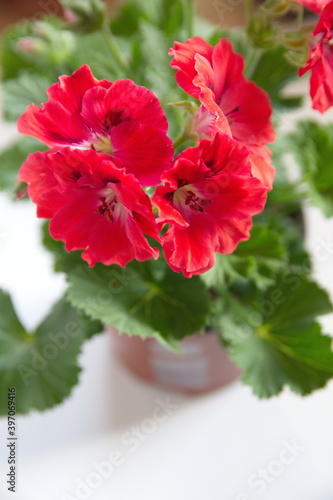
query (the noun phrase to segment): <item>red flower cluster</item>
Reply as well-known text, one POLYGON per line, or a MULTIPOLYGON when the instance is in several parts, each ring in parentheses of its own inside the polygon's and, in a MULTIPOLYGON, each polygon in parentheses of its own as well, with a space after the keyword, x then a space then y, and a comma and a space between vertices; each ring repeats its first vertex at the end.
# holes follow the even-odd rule
POLYGON ((322 12, 319 21, 313 32, 313 39, 311 43, 311 49, 310 56, 305 67, 300 69, 299 74, 301 76, 311 69, 310 88, 310 93, 313 108, 323 113, 333 105, 333 1, 320 3, 327 3, 322 12))
POLYGON ((162 172, 169 167, 173 152, 171 141, 166 135, 168 124, 162 108, 158 100, 151 91, 127 79, 111 82, 94 78, 88 66, 83 66, 71 76, 62 76, 59 83, 52 85, 47 92, 49 99, 42 109, 35 105, 30 105, 18 121, 18 129, 21 133, 35 137, 51 147, 71 146, 82 150, 93 149, 97 152, 109 154, 120 160, 126 171, 133 174, 146 186, 153 185, 159 182, 162 172))
POLYGON ((51 148, 48 152, 31 154, 20 169, 19 178, 28 183, 28 194, 37 205, 37 216, 50 219, 50 234, 54 239, 63 241, 67 250, 83 250, 82 256, 91 267, 97 262, 125 266, 132 258, 141 261, 158 257, 160 251, 149 244, 147 235, 161 244, 167 261, 172 269, 188 277, 205 272, 213 266, 216 253, 232 253, 240 241, 248 239, 253 216, 264 208, 267 192, 271 188, 274 172, 266 144, 274 139, 274 132, 270 122, 271 109, 267 95, 243 76, 243 58, 233 52, 230 43, 222 39, 215 49, 198 37, 181 44, 177 43, 171 51, 174 56, 171 65, 178 68, 177 81, 188 93, 202 102, 193 122, 201 139, 197 147, 187 148, 173 160, 173 146, 167 135, 167 121, 160 103, 151 91, 126 79, 113 82, 95 79, 86 65, 70 76, 64 76, 47 90, 48 100, 42 108, 30 105, 17 123, 20 132, 40 139, 51 148), (155 217, 151 201, 143 187, 157 186, 152 201, 159 211, 159 218, 155 217))
POLYGON ((29 183, 29 195, 38 207, 37 216, 51 219, 50 233, 54 239, 65 241, 67 251, 84 249, 82 256, 91 267, 99 261, 107 265, 116 263, 123 267, 132 259, 142 261, 158 257, 158 250, 149 245, 144 233, 160 241, 149 197, 145 193, 136 178, 131 174, 126 173, 119 161, 105 154, 99 154, 92 150, 79 150, 66 147, 62 150, 31 154, 21 168, 19 178, 29 183))
POLYGON ((270 164, 271 155, 266 145, 275 140, 275 135, 270 119, 272 113, 269 98, 265 92, 252 82, 248 81, 243 73, 244 62, 243 57, 233 51, 231 43, 225 39, 221 39, 214 48, 200 37, 195 37, 183 43, 176 42, 170 52, 173 57, 171 65, 178 69, 176 79, 179 85, 188 93, 194 97, 199 99, 202 105, 195 117, 195 128, 200 137, 212 138, 217 130, 228 134, 248 148, 250 155, 253 175, 260 179, 265 185, 271 188, 275 173, 274 167, 270 164))
POLYGON ((145 234, 160 241, 150 199, 141 187, 154 185, 160 182, 162 173, 170 168, 173 155, 172 141, 166 135, 168 125, 162 107, 152 92, 125 79, 113 82, 95 79, 88 66, 83 66, 71 76, 62 76, 59 83, 52 85, 47 92, 49 99, 42 109, 35 105, 29 106, 18 122, 18 130, 42 141, 52 148, 49 152, 31 154, 20 169, 20 179, 27 182, 29 195, 38 207, 38 217, 51 218, 50 233, 54 239, 64 241, 68 250, 84 250, 82 257, 92 266, 98 261, 108 265, 116 263, 123 267, 132 259, 142 261, 159 256, 158 250, 150 246, 145 234))
POLYGON ((265 207, 267 188, 251 174, 248 150, 226 134, 217 133, 212 141, 201 140, 198 147, 187 149, 177 157, 172 168, 164 176, 165 185, 157 187, 153 200, 160 212, 160 224, 171 223, 164 237, 163 246, 166 258, 170 267, 177 272, 183 271, 184 275, 189 277, 193 274, 201 274, 214 266, 215 252, 226 254, 233 252, 240 241, 248 239, 252 223, 251 216, 260 212, 265 207))

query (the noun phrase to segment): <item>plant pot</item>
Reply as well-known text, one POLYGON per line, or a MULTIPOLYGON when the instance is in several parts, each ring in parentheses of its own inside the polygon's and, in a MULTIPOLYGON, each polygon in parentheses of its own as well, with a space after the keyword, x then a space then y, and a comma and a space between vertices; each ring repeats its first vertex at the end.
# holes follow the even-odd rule
POLYGON ((203 335, 199 334, 184 339, 180 344, 183 354, 177 354, 162 345, 154 339, 149 338, 144 340, 138 337, 131 337, 125 334, 120 334, 112 327, 108 327, 113 336, 114 350, 117 356, 129 371, 141 379, 168 390, 191 394, 198 394, 208 392, 221 387, 239 378, 240 372, 239 368, 229 360, 227 351, 221 346, 217 332, 210 330, 203 335))

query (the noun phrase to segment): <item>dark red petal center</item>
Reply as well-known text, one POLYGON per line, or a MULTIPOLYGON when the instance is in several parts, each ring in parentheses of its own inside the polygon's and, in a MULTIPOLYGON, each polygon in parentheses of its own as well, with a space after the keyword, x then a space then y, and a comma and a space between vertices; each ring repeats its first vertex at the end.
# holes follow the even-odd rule
POLYGON ((109 197, 103 196, 98 199, 100 203, 95 212, 105 216, 108 221, 113 222, 114 220, 114 212, 116 207, 118 203, 118 200, 116 196, 109 197))
POLYGON ((193 210, 197 211, 204 212, 204 207, 211 203, 209 199, 201 198, 198 196, 192 191, 186 191, 185 205, 192 209, 193 210))

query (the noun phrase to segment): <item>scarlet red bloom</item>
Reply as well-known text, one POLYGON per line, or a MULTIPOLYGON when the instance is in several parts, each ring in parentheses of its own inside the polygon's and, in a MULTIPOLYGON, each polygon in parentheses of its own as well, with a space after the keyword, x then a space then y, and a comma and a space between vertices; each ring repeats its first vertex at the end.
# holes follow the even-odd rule
POLYGON ((109 154, 119 159, 128 172, 134 174, 143 185, 153 185, 160 182, 161 173, 170 166, 173 154, 172 142, 166 135, 168 125, 164 112, 158 100, 151 91, 127 79, 110 82, 106 80, 97 80, 92 74, 88 66, 83 66, 70 76, 60 76, 60 82, 53 85, 47 91, 48 99, 42 109, 35 105, 30 105, 18 121, 18 129, 21 133, 35 137, 51 147, 59 147, 70 146, 82 149, 95 149, 96 151, 109 154))
POLYGON ((291 0, 294 2, 302 5, 312 11, 319 14, 322 10, 329 2, 331 0, 291 0))
POLYGON ((272 111, 268 95, 254 83, 247 80, 243 73, 244 63, 243 57, 233 51, 232 46, 228 40, 222 38, 214 48, 198 36, 183 43, 175 42, 174 46, 169 53, 174 56, 170 66, 177 68, 176 79, 179 85, 192 96, 199 99, 202 104, 195 117, 196 130, 201 137, 212 138, 217 129, 221 132, 227 133, 250 149, 255 174, 271 188, 274 176, 274 169, 270 162, 266 149, 259 153, 260 162, 256 163, 259 149, 275 139, 275 134, 270 119, 272 111))
POLYGON ((308 60, 305 67, 300 69, 299 74, 301 76, 311 69, 310 88, 310 94, 312 101, 312 107, 317 110, 323 113, 333 105, 333 1, 331 1, 324 9, 317 25, 313 33, 314 36, 312 44, 312 49, 308 60))
POLYGON ((264 207, 266 199, 267 189, 259 180, 253 177, 247 149, 225 134, 217 133, 213 141, 202 139, 197 148, 188 148, 176 158, 174 165, 164 176, 165 185, 158 187, 152 201, 158 207, 160 217, 159 221, 162 225, 171 223, 163 238, 163 248, 167 262, 172 269, 188 277, 205 272, 214 265, 215 253, 232 253, 240 241, 248 239, 252 223, 251 216, 260 212, 264 207))
POLYGON ((99 261, 106 265, 117 264, 123 267, 133 259, 140 261, 158 257, 158 250, 150 246, 144 234, 148 235, 160 241, 150 200, 134 176, 125 172, 118 160, 92 150, 73 150, 67 147, 61 150, 30 154, 20 170, 18 178, 28 183, 28 192, 31 199, 37 204, 39 217, 50 218, 50 234, 56 240, 64 241, 66 250, 84 250, 82 256, 91 267, 99 261))

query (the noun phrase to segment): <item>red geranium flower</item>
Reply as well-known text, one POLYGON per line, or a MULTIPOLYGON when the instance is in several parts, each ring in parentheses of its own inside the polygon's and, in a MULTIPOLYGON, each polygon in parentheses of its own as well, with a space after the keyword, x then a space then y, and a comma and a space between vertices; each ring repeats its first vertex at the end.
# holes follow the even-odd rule
POLYGON ((168 124, 162 108, 158 100, 151 91, 127 79, 110 82, 106 80, 97 80, 92 74, 89 67, 84 65, 70 76, 60 76, 60 82, 53 85, 47 91, 48 99, 42 109, 32 103, 18 121, 18 129, 21 133, 35 137, 51 147, 59 147, 70 146, 82 149, 92 148, 99 152, 106 153, 120 159, 123 167, 138 178, 143 185, 153 185, 159 182, 161 173, 170 166, 173 154, 172 142, 166 135, 168 124))
POLYGON ((312 107, 317 110, 323 113, 333 105, 333 1, 330 1, 324 9, 317 25, 313 33, 314 36, 312 44, 312 49, 308 60, 305 67, 299 70, 299 77, 311 69, 310 88, 310 95, 312 99, 312 107))
POLYGON ((174 165, 164 176, 165 185, 157 187, 153 202, 159 209, 159 224, 171 224, 164 236, 162 243, 167 262, 174 271, 181 272, 187 277, 205 272, 214 265, 215 253, 232 253, 240 241, 248 239, 252 223, 251 216, 260 212, 264 207, 266 199, 267 189, 259 180, 253 177, 247 149, 226 134, 217 133, 213 141, 202 139, 198 147, 185 149, 176 159, 174 165))
POLYGON ((225 39, 221 39, 214 48, 198 36, 183 43, 175 42, 174 46, 169 53, 174 56, 171 62, 171 66, 177 68, 176 79, 179 85, 192 96, 199 99, 202 104, 195 117, 196 130, 201 137, 212 138, 217 130, 230 134, 235 139, 245 145, 253 154, 251 158, 256 175, 270 187, 274 177, 274 168, 271 164, 266 148, 260 154, 261 161, 256 165, 258 150, 276 138, 270 119, 272 111, 268 95, 254 83, 247 80, 243 73, 244 63, 243 57, 233 51, 231 43, 225 39))
POLYGON ((140 261, 158 257, 158 250, 150 246, 144 234, 148 235, 160 241, 158 230, 149 197, 145 194, 136 178, 124 170, 118 160, 92 150, 78 150, 67 147, 57 151, 30 154, 19 172, 19 178, 28 183, 28 191, 30 198, 38 205, 37 217, 50 218, 50 233, 53 238, 65 242, 66 251, 84 250, 82 257, 93 267, 98 261, 106 265, 117 264, 123 267, 133 259, 140 261))

